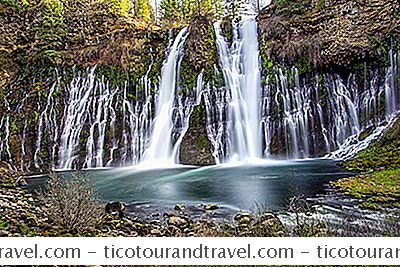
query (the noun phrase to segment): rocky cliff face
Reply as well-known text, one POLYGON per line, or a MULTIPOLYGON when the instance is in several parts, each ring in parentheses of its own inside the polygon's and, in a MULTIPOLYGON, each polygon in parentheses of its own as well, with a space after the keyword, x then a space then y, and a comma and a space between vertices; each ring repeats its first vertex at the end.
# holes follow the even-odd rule
MULTIPOLYGON (((0 159, 23 171, 40 171, 50 166, 35 167, 49 161, 50 156, 57 162, 57 148, 52 137, 59 138, 63 125, 53 131, 54 122, 61 122, 68 104, 69 90, 76 87, 82 88, 94 81, 90 100, 94 107, 87 105, 88 113, 77 146, 77 169, 87 160, 86 151, 90 151, 89 136, 101 141, 96 129, 105 121, 108 127, 104 134, 104 162, 124 158, 126 162, 138 161, 123 156, 127 154, 134 155, 131 136, 138 139, 138 154, 142 156, 154 109, 158 81, 168 45, 169 38, 173 38, 174 32, 168 37, 168 31, 127 16, 119 16, 109 11, 109 5, 95 1, 32 1, 25 5, 0 2, 0 136, 1 152, 0 159), (107 90, 114 93, 107 108, 108 119, 96 116, 95 104, 111 97, 107 90), (90 70, 95 65, 99 66, 91 77, 90 70), (115 124, 116 117, 124 119, 115 124)), ((337 147, 334 130, 328 131, 335 122, 332 114, 339 110, 330 99, 337 98, 336 89, 347 85, 350 98, 360 115, 359 124, 375 123, 385 115, 384 100, 386 77, 393 77, 398 74, 387 75, 387 66, 398 57, 396 53, 388 57, 389 47, 394 51, 399 50, 400 24, 400 2, 393 0, 348 1, 340 0, 303 1, 305 5, 292 10, 290 4, 282 9, 282 0, 276 0, 258 16, 260 47, 263 76, 263 129, 265 140, 262 149, 268 155, 290 155, 297 151, 299 155, 322 155, 337 147), (304 123, 301 137, 297 131, 286 134, 288 117, 282 110, 290 112, 289 119, 298 118, 295 112, 302 111, 304 123), (294 97, 301 88, 304 102, 295 102, 294 97), (361 102, 375 100, 373 108, 361 102), (287 148, 296 142, 303 143, 297 147, 287 148), (310 139, 307 133, 312 135, 313 145, 307 145, 310 139), (280 88, 281 83, 286 83, 288 88, 280 88), (320 109, 327 111, 327 115, 321 115, 320 109), (279 69, 287 70, 279 74, 279 69)), ((197 76, 203 72, 205 86, 219 97, 210 98, 208 105, 215 106, 216 99, 228 107, 229 89, 224 83, 218 61, 212 20, 205 17, 196 17, 189 26, 190 30, 185 46, 183 59, 179 63, 179 71, 176 91, 180 98, 194 101, 197 76)), ((180 159, 183 164, 196 165, 209 165, 215 163, 212 153, 213 149, 206 130, 207 125, 205 104, 201 102, 192 113, 189 128, 180 148, 180 159)), ((231 25, 225 21, 222 25, 224 36, 232 41, 231 25)), ((214 128, 218 123, 222 125, 229 119, 224 112, 218 122, 212 122, 214 128)), ((398 88, 398 80, 390 78, 394 88, 398 88)))
POLYGON ((280 0, 276 0, 258 16, 261 39, 261 52, 267 57, 271 57, 277 61, 292 64, 301 61, 307 61, 318 68, 349 66, 354 63, 380 56, 390 43, 391 38, 400 38, 400 2, 396 0, 365 0, 359 1, 337 0, 330 0, 312 1, 312 6, 306 6, 297 14, 290 13, 290 9, 279 13, 279 6, 280 0))
POLYGON ((207 121, 207 117, 204 100, 202 100, 200 105, 196 106, 191 116, 190 123, 188 131, 185 135, 180 148, 180 163, 185 165, 206 166, 215 164, 215 160, 212 155, 213 149, 208 139, 208 136, 206 128, 207 121))

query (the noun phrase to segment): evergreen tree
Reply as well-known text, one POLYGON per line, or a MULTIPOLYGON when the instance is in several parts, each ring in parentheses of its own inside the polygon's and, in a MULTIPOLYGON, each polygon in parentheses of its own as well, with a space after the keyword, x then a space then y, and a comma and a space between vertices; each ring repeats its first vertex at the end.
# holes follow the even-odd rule
POLYGON ((160 11, 162 18, 167 19, 175 18, 176 19, 180 19, 181 17, 181 7, 179 2, 181 2, 178 0, 163 0, 160 5, 160 11))
POLYGON ((151 7, 148 1, 149 0, 136 0, 135 3, 135 13, 138 18, 141 18, 148 21, 151 19, 151 7))
POLYGON ((196 0, 182 0, 180 7, 180 9, 183 18, 187 19, 198 13, 198 1, 196 0))
POLYGON ((162 18, 167 19, 173 19, 176 21, 182 20, 189 21, 193 16, 206 15, 210 15, 216 18, 221 18, 223 11, 223 0, 164 0, 161 2, 160 9, 162 18))
POLYGON ((244 5, 244 1, 236 0, 225 0, 225 16, 233 20, 233 19, 238 20, 240 19, 240 12, 242 8, 243 10, 244 5))
POLYGON ((120 15, 128 15, 131 3, 130 0, 102 0, 105 2, 110 4, 110 11, 115 14, 120 15))

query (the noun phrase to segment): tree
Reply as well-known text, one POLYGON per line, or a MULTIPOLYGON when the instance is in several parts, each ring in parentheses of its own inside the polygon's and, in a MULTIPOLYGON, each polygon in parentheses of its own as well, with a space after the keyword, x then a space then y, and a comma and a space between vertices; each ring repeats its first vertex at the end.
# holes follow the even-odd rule
POLYGON ((235 20, 239 20, 240 18, 240 12, 244 5, 243 1, 235 0, 225 0, 225 16, 232 20, 235 19, 235 20))
POLYGON ((194 16, 211 16, 217 18, 221 17, 223 12, 223 5, 222 0, 163 0, 160 6, 161 14, 162 18, 167 19, 174 19, 174 21, 179 21, 179 20, 187 22, 194 16))
POLYGON ((129 14, 129 11, 131 3, 130 0, 103 0, 103 2, 111 4, 110 5, 110 11, 115 14, 117 15, 121 15, 125 16, 129 14))
POLYGON ((149 0, 136 0, 135 3, 135 13, 138 18, 141 18, 148 21, 151 19, 151 7, 148 1, 149 0))
POLYGON ((193 16, 193 14, 194 14, 199 12, 198 1, 196 0, 182 0, 181 2, 180 9, 183 18, 189 18, 193 16))
POLYGON ((160 5, 160 11, 162 18, 167 19, 175 18, 176 19, 180 19, 181 16, 180 4, 178 0, 163 0, 160 5))

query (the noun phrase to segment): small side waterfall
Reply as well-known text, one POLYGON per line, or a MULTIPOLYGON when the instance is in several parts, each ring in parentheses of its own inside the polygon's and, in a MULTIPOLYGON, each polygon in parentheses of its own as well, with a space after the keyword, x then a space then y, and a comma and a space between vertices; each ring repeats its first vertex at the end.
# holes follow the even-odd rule
POLYGON ((67 92, 69 93, 68 101, 65 106, 63 117, 64 119, 63 130, 60 139, 59 159, 58 166, 61 169, 71 169, 73 166, 73 162, 77 159, 82 130, 89 115, 90 103, 94 100, 90 97, 93 92, 97 90, 98 85, 95 78, 95 68, 92 68, 86 78, 78 77, 74 78, 68 86, 67 92))
POLYGON ((7 112, 7 113, 2 116, 0 122, 0 161, 2 158, 5 162, 9 163, 10 167, 14 167, 12 166, 13 162, 13 159, 12 154, 10 148, 10 122, 11 114, 10 116, 11 111, 9 103, 7 99, 7 94, 4 98, 4 105, 7 112))
POLYGON ((140 86, 145 88, 142 96, 136 90, 135 94, 136 100, 132 100, 129 91, 139 85, 134 85, 130 88, 126 82, 122 87, 113 85, 103 76, 96 75, 96 67, 88 69, 86 73, 75 72, 70 80, 63 74, 56 73, 58 77, 51 87, 47 95, 47 99, 43 107, 38 106, 39 114, 37 120, 37 133, 33 158, 35 168, 39 169, 43 163, 42 154, 46 155, 47 161, 51 161, 53 168, 62 169, 112 167, 138 163, 142 157, 149 138, 152 115, 153 97, 151 92, 156 86, 145 76, 142 80, 140 86), (60 110, 61 105, 65 110, 60 110))
POLYGON ((159 92, 158 92, 155 117, 152 129, 153 129, 149 146, 145 153, 144 161, 153 162, 151 163, 157 162, 163 164, 175 164, 176 156, 174 153, 172 138, 172 134, 174 126, 172 117, 177 87, 176 85, 179 62, 182 58, 183 45, 188 35, 188 28, 183 28, 176 38, 171 48, 167 59, 162 69, 162 73, 159 92))
POLYGON ((230 137, 230 133, 227 125, 228 109, 230 96, 228 91, 222 88, 218 88, 212 87, 208 84, 204 93, 204 97, 206 109, 207 117, 207 126, 206 126, 208 137, 212 145, 213 149, 212 153, 215 160, 217 164, 223 163, 228 159, 229 155, 229 147, 232 145, 229 143, 230 137))
POLYGON ((360 84, 356 74, 350 74, 346 80, 336 74, 318 74, 312 79, 301 79, 296 68, 289 69, 275 68, 275 74, 265 85, 263 93, 263 111, 262 120, 264 131, 264 144, 267 157, 273 148, 273 154, 281 154, 284 150, 287 158, 298 158, 317 157, 332 153, 330 157, 335 158, 351 157, 364 148, 375 138, 368 138, 361 140, 361 134, 366 131, 372 131, 371 136, 378 137, 392 121, 394 115, 399 108, 399 101, 394 98, 399 89, 395 77, 400 77, 397 59, 400 53, 394 54, 390 52, 389 57, 393 57, 391 66, 387 68, 383 78, 381 73, 376 70, 364 70, 364 83, 360 84))
POLYGON ((225 82, 229 92, 229 107, 228 130, 230 133, 230 160, 239 161, 245 161, 251 159, 261 158, 262 154, 260 122, 260 101, 261 87, 260 64, 258 49, 258 44, 257 25, 254 19, 250 19, 237 24, 233 23, 233 43, 230 45, 224 37, 219 23, 215 23, 216 42, 219 55, 220 64, 223 72, 225 82))

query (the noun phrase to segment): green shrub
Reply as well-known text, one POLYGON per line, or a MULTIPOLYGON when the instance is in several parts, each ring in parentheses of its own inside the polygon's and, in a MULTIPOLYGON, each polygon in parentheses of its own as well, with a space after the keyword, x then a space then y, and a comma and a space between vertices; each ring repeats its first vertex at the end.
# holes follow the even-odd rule
POLYGON ((280 14, 300 14, 304 12, 308 7, 309 5, 309 1, 307 0, 277 0, 275 1, 277 13, 280 14))

